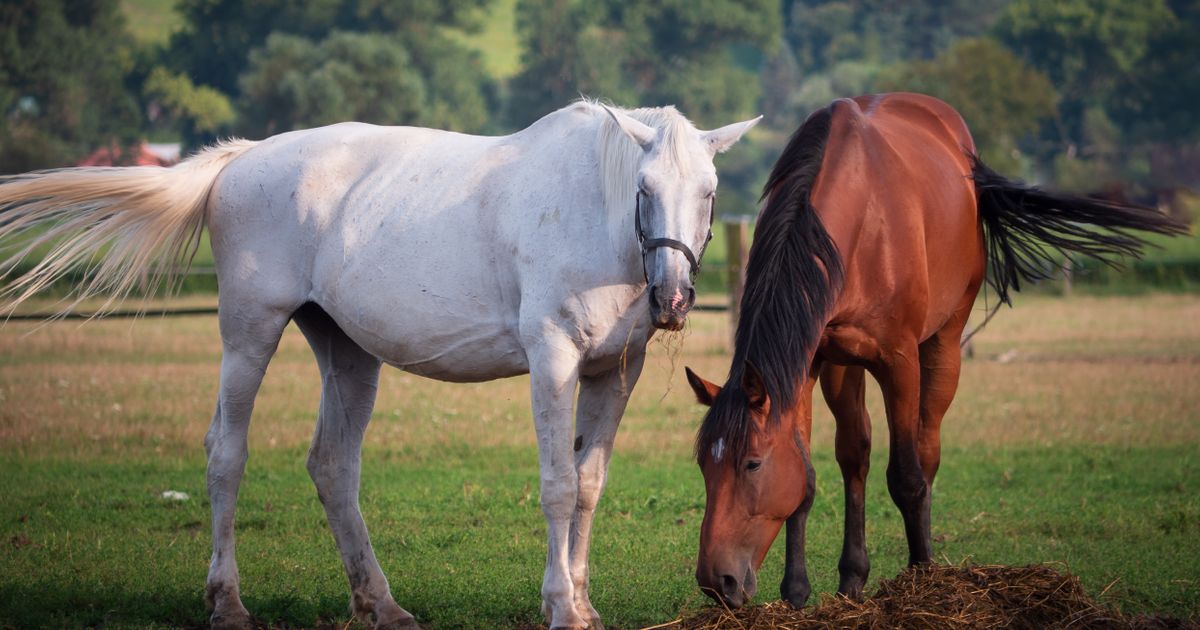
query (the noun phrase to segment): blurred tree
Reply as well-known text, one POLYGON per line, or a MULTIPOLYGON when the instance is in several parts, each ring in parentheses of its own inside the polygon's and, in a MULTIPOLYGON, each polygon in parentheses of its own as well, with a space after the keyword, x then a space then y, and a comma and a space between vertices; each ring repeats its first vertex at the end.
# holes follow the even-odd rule
MULTIPOLYGON (((237 132, 252 136, 286 131, 294 128, 354 118, 389 124, 417 124, 478 132, 488 127, 496 95, 477 55, 445 35, 446 26, 475 31, 483 0, 181 0, 179 9, 185 17, 185 27, 173 36, 165 58, 198 84, 210 86, 233 98, 239 109, 237 132), (397 102, 361 99, 393 99, 397 102)), ((189 138, 190 145, 207 138, 189 138)))
MULTIPOLYGON (((704 128, 754 116, 759 95, 757 72, 763 60, 762 51, 773 49, 779 42, 779 4, 773 0, 668 0, 652 3, 611 0, 588 2, 577 0, 519 0, 517 12, 523 51, 521 72, 512 80, 507 119, 510 124, 519 128, 560 107, 582 94, 607 99, 625 106, 674 105, 704 128)), ((764 153, 747 147, 753 140, 743 140, 737 151, 742 159, 721 158, 722 200, 717 211, 752 212, 767 165, 764 153)))
MULTIPOLYGON (((1128 133, 1135 127, 1127 117, 1124 125, 1115 125, 1113 115, 1122 100, 1131 101, 1123 92, 1152 70, 1173 72, 1182 68, 1169 67, 1169 55, 1147 60, 1156 42, 1168 42, 1172 32, 1179 32, 1179 20, 1164 0, 1129 2, 1121 0, 1063 0, 1051 3, 1028 0, 1014 0, 1000 17, 993 32, 1024 59, 1047 74, 1060 93, 1059 116, 1041 135, 1051 141, 1042 145, 1039 158, 1054 167, 1056 184, 1077 190, 1095 191, 1127 176, 1144 177, 1149 169, 1130 145, 1140 142, 1128 133), (1119 154, 1105 146, 1118 144, 1126 146, 1119 154)), ((1167 79, 1171 92, 1179 87, 1178 77, 1167 79)), ((1195 65, 1194 57, 1186 62, 1195 65)))
POLYGON ((964 38, 932 60, 903 62, 887 69, 877 80, 877 88, 883 91, 911 91, 937 96, 953 106, 961 113, 971 130, 981 156, 992 168, 1012 172, 1021 167, 1017 145, 1019 139, 1037 132, 1041 122, 1054 116, 1056 93, 1046 75, 1027 65, 1001 44, 989 38, 964 38))
POLYGON ((184 75, 174 74, 162 67, 156 67, 150 73, 143 84, 143 93, 150 103, 150 109, 160 108, 170 121, 186 124, 197 133, 215 133, 234 119, 233 109, 229 99, 216 90, 205 86, 196 86, 184 75))
MULTIPOLYGON (((1173 11, 1178 19, 1151 38, 1148 50, 1136 69, 1121 78, 1115 91, 1111 111, 1114 122, 1125 131, 1125 140, 1146 168, 1144 179, 1149 188, 1159 190, 1183 187, 1200 188, 1200 98, 1200 0, 1174 2, 1173 11)), ((1143 174, 1135 172, 1128 175, 1138 176, 1143 174)))
POLYGON ((522 72, 512 80, 514 102, 509 114, 513 124, 522 125, 561 106, 580 93, 643 105, 674 104, 701 123, 713 125, 753 113, 758 93, 755 72, 761 59, 758 49, 773 48, 779 35, 778 22, 769 16, 777 15, 778 5, 770 0, 670 0, 654 3, 624 2, 615 0, 593 3, 565 0, 519 0, 518 19, 524 48, 522 72))
POLYGON ((489 0, 178 0, 178 10, 184 17, 184 27, 171 36, 168 55, 176 69, 183 71, 196 83, 210 86, 236 98, 239 93, 239 76, 246 66, 251 51, 265 44, 268 36, 275 32, 304 36, 314 40, 323 38, 332 30, 368 32, 396 32, 403 40, 418 37, 438 26, 455 26, 467 29, 475 27, 475 9, 486 5, 489 0))
POLYGON ((524 127, 543 115, 584 94, 603 94, 606 98, 618 100, 616 95, 610 94, 590 81, 587 70, 591 58, 584 54, 583 33, 589 22, 586 6, 574 0, 519 0, 516 9, 516 28, 523 43, 521 59, 523 69, 510 81, 506 117, 514 127, 524 127))
POLYGON ((138 141, 141 121, 135 99, 127 90, 123 79, 133 62, 124 21, 117 0, 10 0, 0 4, 0 172, 17 172, 72 164, 97 146, 110 144, 131 145, 138 141))
POLYGON ((1084 132, 1085 110, 1096 107, 1107 108, 1123 78, 1137 72, 1155 37, 1173 27, 1177 20, 1163 0, 1128 2, 1124 0, 1063 0, 1056 2, 1041 2, 1037 0, 1014 0, 1002 14, 994 29, 998 38, 1029 63, 1047 74, 1061 96, 1059 135, 1068 153, 1076 153, 1084 132))
POLYGON ((415 70, 409 54, 395 39, 384 35, 336 32, 318 43, 300 36, 276 33, 267 38, 266 45, 251 52, 248 67, 240 81, 243 118, 240 126, 252 136, 267 136, 297 128, 317 126, 351 120, 377 123, 414 122, 418 119, 425 96, 424 81, 415 70))
POLYGON ((1009 0, 915 0, 899 3, 892 0, 784 0, 783 9, 786 22, 785 35, 796 56, 796 61, 805 75, 827 72, 840 61, 857 61, 880 64, 906 59, 926 59, 932 57, 959 38, 977 36, 987 31, 1009 0))

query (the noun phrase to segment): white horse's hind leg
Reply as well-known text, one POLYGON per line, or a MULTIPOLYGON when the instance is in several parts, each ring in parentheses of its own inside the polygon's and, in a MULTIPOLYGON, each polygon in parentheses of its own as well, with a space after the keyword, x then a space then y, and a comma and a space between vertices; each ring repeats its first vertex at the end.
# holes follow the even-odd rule
POLYGON ((418 627, 412 615, 396 604, 373 551, 359 506, 360 460, 362 442, 374 405, 381 362, 350 339, 324 311, 314 305, 306 305, 296 312, 295 320, 315 353, 322 374, 323 386, 319 419, 309 455, 307 466, 327 515, 328 521, 341 554, 352 592, 351 604, 355 615, 364 623, 374 622, 375 630, 418 627))
POLYGON ((581 377, 576 415, 575 459, 578 476, 578 495, 572 522, 570 541, 570 567, 576 610, 587 622, 591 630, 603 628, 598 614, 590 602, 589 591, 589 564, 588 559, 594 513, 606 483, 607 471, 617 430, 633 387, 639 378, 645 354, 630 356, 627 365, 593 377, 581 377))
POLYGON ((218 406, 205 442, 208 459, 207 484, 211 504, 213 552, 206 585, 206 601, 212 610, 212 628, 251 628, 250 617, 240 600, 238 571, 235 558, 234 517, 237 496, 247 457, 247 433, 255 398, 263 376, 288 320, 288 314, 265 309, 248 318, 245 306, 234 315, 220 314, 223 345, 218 406))

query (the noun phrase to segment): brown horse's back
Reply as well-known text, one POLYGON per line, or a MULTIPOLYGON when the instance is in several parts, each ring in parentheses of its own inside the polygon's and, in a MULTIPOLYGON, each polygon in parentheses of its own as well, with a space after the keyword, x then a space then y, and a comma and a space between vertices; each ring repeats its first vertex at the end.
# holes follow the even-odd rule
POLYGON ((833 106, 832 124, 819 177, 815 183, 812 204, 839 250, 845 267, 845 282, 822 346, 827 354, 862 360, 873 359, 880 345, 893 346, 899 334, 919 343, 943 327, 955 314, 969 308, 983 279, 985 259, 970 160, 975 146, 961 117, 945 103, 924 95, 897 93, 838 100, 833 106))

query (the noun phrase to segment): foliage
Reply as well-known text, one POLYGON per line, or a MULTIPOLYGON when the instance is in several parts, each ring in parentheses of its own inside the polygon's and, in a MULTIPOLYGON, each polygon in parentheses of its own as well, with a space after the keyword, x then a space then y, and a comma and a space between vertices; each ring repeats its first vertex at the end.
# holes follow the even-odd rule
POLYGON ((939 97, 956 108, 963 117, 976 140, 986 163, 1001 171, 1013 172, 1020 168, 1016 141, 1037 131, 1041 122, 1054 116, 1056 94, 1047 76, 1029 67, 1002 45, 989 38, 964 38, 932 60, 902 63, 888 69, 877 81, 878 89, 885 91, 908 91, 924 93, 939 97))
POLYGON ((349 120, 379 123, 413 122, 418 119, 425 96, 425 88, 420 76, 413 71, 413 63, 407 51, 395 40, 383 35, 336 32, 318 43, 299 36, 275 33, 268 37, 266 45, 251 52, 248 67, 240 80, 242 110, 246 113, 241 126, 250 136, 263 137, 298 128, 318 126, 349 120))
POLYGON ((195 86, 186 75, 173 74, 164 68, 158 67, 151 72, 143 87, 145 96, 162 107, 170 118, 187 124, 200 133, 215 133, 224 125, 232 122, 234 115, 229 99, 214 89, 204 86, 195 86))
POLYGON ((879 64, 905 59, 926 59, 946 48, 959 38, 977 36, 985 32, 1007 0, 920 0, 898 3, 887 0, 791 0, 784 3, 784 14, 787 20, 786 34, 802 73, 823 72, 843 61, 856 60, 879 64))
MULTIPOLYGON (((1058 123, 1044 134, 1056 142, 1044 144, 1040 150, 1042 159, 1055 165, 1055 174, 1065 185, 1078 190, 1094 190, 1124 176, 1120 157, 1109 155, 1088 140, 1098 137, 1108 141, 1121 135, 1122 129, 1109 134, 1103 127, 1111 125, 1109 113, 1120 98, 1118 89, 1146 70, 1142 63, 1158 39, 1178 29, 1178 19, 1164 0, 1125 2, 1121 0, 1066 0, 1052 3, 1033 0, 1014 0, 1004 11, 994 28, 995 35, 1029 63, 1049 76, 1061 96, 1058 123)), ((1135 136, 1119 138, 1127 142, 1141 140, 1135 136)), ((1160 65, 1157 70, 1174 70, 1160 65)))
POLYGON ((619 101, 632 100, 641 105, 673 104, 703 124, 713 126, 751 115, 756 97, 754 67, 746 68, 738 60, 733 46, 770 47, 779 33, 774 21, 761 19, 773 11, 774 3, 767 0, 705 0, 701 2, 678 0, 656 3, 634 3, 624 2, 584 3, 568 0, 522 0, 518 5, 518 26, 527 45, 523 58, 524 69, 512 82, 516 89, 542 86, 523 92, 510 112, 516 125, 524 124, 563 105, 565 99, 583 92, 619 101))
POLYGON ((1001 15, 995 27, 996 34, 1016 52, 1048 75, 1066 100, 1102 98, 1110 94, 1120 77, 1136 70, 1150 47, 1152 36, 1172 26, 1177 19, 1163 0, 1128 2, 1121 0, 1060 0, 1052 3, 1035 0, 1014 0, 1001 15))
POLYGON ((0 172, 16 172, 71 164, 102 145, 136 143, 140 126, 137 104, 123 82, 132 65, 132 54, 124 42, 124 20, 116 0, 16 0, 0 4, 0 172))
POLYGON ((239 96, 239 76, 247 64, 251 51, 264 45, 269 35, 275 32, 321 39, 334 30, 364 32, 396 33, 403 39, 414 38, 437 24, 472 28, 473 10, 486 4, 486 0, 181 0, 177 8, 185 19, 185 27, 171 37, 168 58, 197 83, 211 86, 231 96, 239 96))
POLYGON ((388 124, 417 124, 477 132, 487 128, 493 90, 477 55, 442 31, 447 28, 470 31, 478 28, 477 15, 487 0, 403 0, 321 0, 313 3, 296 0, 184 0, 180 5, 186 26, 172 37, 166 57, 172 65, 186 72, 196 83, 208 85, 234 98, 239 107, 239 133, 254 136, 354 118, 388 124))

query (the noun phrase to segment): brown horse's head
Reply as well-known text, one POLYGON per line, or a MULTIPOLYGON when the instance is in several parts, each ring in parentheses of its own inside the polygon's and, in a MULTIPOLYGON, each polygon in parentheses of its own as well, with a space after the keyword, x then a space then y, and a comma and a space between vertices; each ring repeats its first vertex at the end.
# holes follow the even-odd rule
POLYGON ((702 592, 737 608, 754 596, 756 589, 756 573, 782 525, 799 507, 805 498, 808 479, 808 464, 800 435, 786 412, 772 416, 771 403, 758 371, 747 361, 737 384, 732 381, 722 388, 686 369, 688 379, 700 403, 710 406, 697 440, 696 455, 705 481, 707 500, 701 531, 696 577, 702 592))

